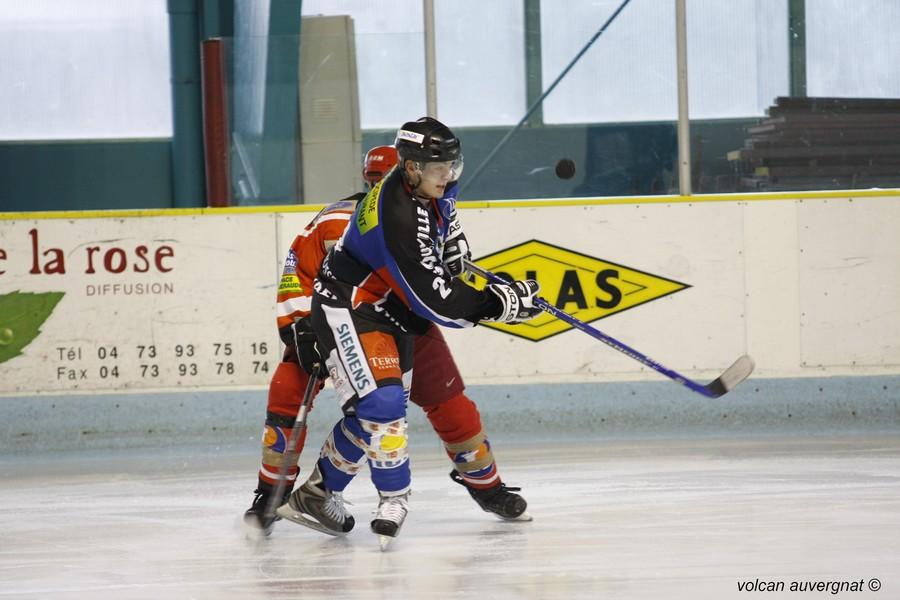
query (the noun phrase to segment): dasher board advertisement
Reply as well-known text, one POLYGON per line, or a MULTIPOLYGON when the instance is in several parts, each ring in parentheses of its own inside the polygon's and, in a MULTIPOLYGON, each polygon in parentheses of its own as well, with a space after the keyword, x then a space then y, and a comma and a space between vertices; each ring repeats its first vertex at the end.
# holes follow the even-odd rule
POLYGON ((214 215, 68 219, 0 220, 0 394, 16 394, 266 385, 281 356, 275 323, 276 247, 274 214, 254 215, 214 215))

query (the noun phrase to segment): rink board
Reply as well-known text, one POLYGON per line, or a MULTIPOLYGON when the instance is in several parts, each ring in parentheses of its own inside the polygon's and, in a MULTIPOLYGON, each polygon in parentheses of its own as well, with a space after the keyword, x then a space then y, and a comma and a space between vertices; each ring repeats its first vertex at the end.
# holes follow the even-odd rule
POLYGON ((46 219, 0 222, 0 246, 6 259, 0 262, 0 307, 9 306, 0 317, 0 386, 0 391, 8 394, 180 388, 265 384, 280 356, 274 321, 277 260, 273 215, 219 215, 127 218, 46 219), (34 338, 14 357, 9 350, 24 336, 34 338), (47 298, 59 298, 50 315, 45 316, 47 298))
MULTIPOLYGON (((759 376, 784 377, 896 374, 900 360, 900 249, 893 234, 900 229, 900 204, 895 194, 849 193, 809 197, 664 198, 599 201, 464 203, 461 217, 476 259, 516 276, 536 276, 547 300, 674 369, 699 379, 711 378, 746 351, 756 358, 759 376)), ((0 395, 265 388, 281 353, 274 324, 276 282, 289 243, 314 214, 310 207, 73 214, 0 215, 0 310, 0 362, 0 395)), ((509 332, 487 327, 445 331, 464 375, 471 384, 638 381, 657 381, 660 376, 581 332, 559 328, 548 315, 538 326, 525 325, 509 332)))
MULTIPOLYGON (((755 378, 718 400, 710 400, 662 378, 628 382, 497 385, 468 385, 466 395, 476 402, 483 426, 498 449, 509 443, 540 442, 549 447, 564 441, 594 441, 626 437, 659 438, 716 436, 821 435, 844 435, 852 432, 900 434, 900 375, 847 377, 755 378)), ((254 458, 258 453, 266 406, 265 389, 221 389, 168 392, 132 392, 117 394, 71 394, 7 397, 0 401, 0 455, 60 450, 164 447, 180 453, 187 445, 239 450, 254 458)), ((341 415, 335 392, 326 388, 317 398, 308 419, 307 448, 318 448, 341 415)), ((420 408, 410 405, 408 412, 410 446, 440 448, 433 429, 420 408)))

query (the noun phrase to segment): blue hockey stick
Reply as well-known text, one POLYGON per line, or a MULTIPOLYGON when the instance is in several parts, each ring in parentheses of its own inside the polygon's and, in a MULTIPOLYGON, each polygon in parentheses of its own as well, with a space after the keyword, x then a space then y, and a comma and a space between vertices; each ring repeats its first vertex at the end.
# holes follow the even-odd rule
MULTIPOLYGON (((725 394, 747 378, 752 372, 755 365, 753 359, 747 355, 742 355, 715 380, 704 386, 666 367, 649 357, 580 320, 555 307, 539 296, 534 304, 542 310, 567 323, 648 367, 685 386, 695 392, 710 398, 717 398, 725 394)), ((467 260, 465 260, 466 269, 492 283, 509 283, 505 279, 467 260)))

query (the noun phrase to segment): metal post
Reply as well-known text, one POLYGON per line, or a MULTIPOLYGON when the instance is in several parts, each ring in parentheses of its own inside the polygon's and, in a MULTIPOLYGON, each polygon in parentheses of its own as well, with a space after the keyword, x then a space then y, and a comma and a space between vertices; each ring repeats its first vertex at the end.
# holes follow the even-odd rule
POLYGON ((688 88, 686 19, 686 0, 676 0, 676 47, 678 98, 678 121, 677 128, 679 189, 680 195, 687 196, 692 194, 691 177, 690 134, 689 125, 688 88))
POLYGON ((424 26, 425 58, 426 93, 426 106, 427 116, 437 118, 436 61, 435 26, 435 13, 434 0, 423 0, 424 26))
POLYGON ((176 208, 204 206, 204 185, 200 73, 199 22, 197 0, 168 0, 173 119, 172 157, 174 204, 176 208))
POLYGON ((789 33, 790 79, 790 96, 795 97, 805 97, 807 93, 806 68, 806 42, 805 19, 805 0, 789 0, 789 33))
POLYGON ((225 75, 224 45, 221 37, 202 41, 202 76, 203 126, 207 205, 213 207, 229 206, 231 199, 230 188, 229 143, 230 135, 228 126, 225 75))
MULTIPOLYGON (((542 95, 542 61, 540 15, 540 0, 524 0, 525 48, 526 103, 526 106, 530 106, 542 95)), ((531 114, 526 124, 530 126, 539 126, 543 124, 543 114, 542 109, 539 105, 531 114)))

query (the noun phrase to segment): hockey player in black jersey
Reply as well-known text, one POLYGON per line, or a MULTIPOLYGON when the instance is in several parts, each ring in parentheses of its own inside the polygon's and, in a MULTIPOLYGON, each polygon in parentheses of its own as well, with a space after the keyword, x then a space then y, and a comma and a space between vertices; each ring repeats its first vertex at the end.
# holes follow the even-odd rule
MULTIPOLYGON (((467 242, 457 217, 454 195, 447 193, 461 175, 463 163, 460 141, 446 125, 428 117, 402 125, 395 143, 401 163, 360 201, 343 235, 322 263, 312 303, 312 324, 345 415, 333 428, 310 479, 294 493, 297 505, 305 496, 327 509, 331 494, 343 491, 366 460, 381 501, 370 529, 380 536, 383 548, 398 533, 407 513, 411 478, 407 451, 406 406, 412 374, 412 337, 426 331, 430 322, 449 327, 472 327, 479 321, 525 322, 541 312, 532 304, 540 288, 534 280, 488 285, 483 291, 471 288, 448 270, 448 263, 461 266, 463 256, 467 255, 467 242)), ((342 510, 332 516, 327 510, 320 518, 327 521, 322 529, 339 535, 352 527, 352 517, 342 510)))

